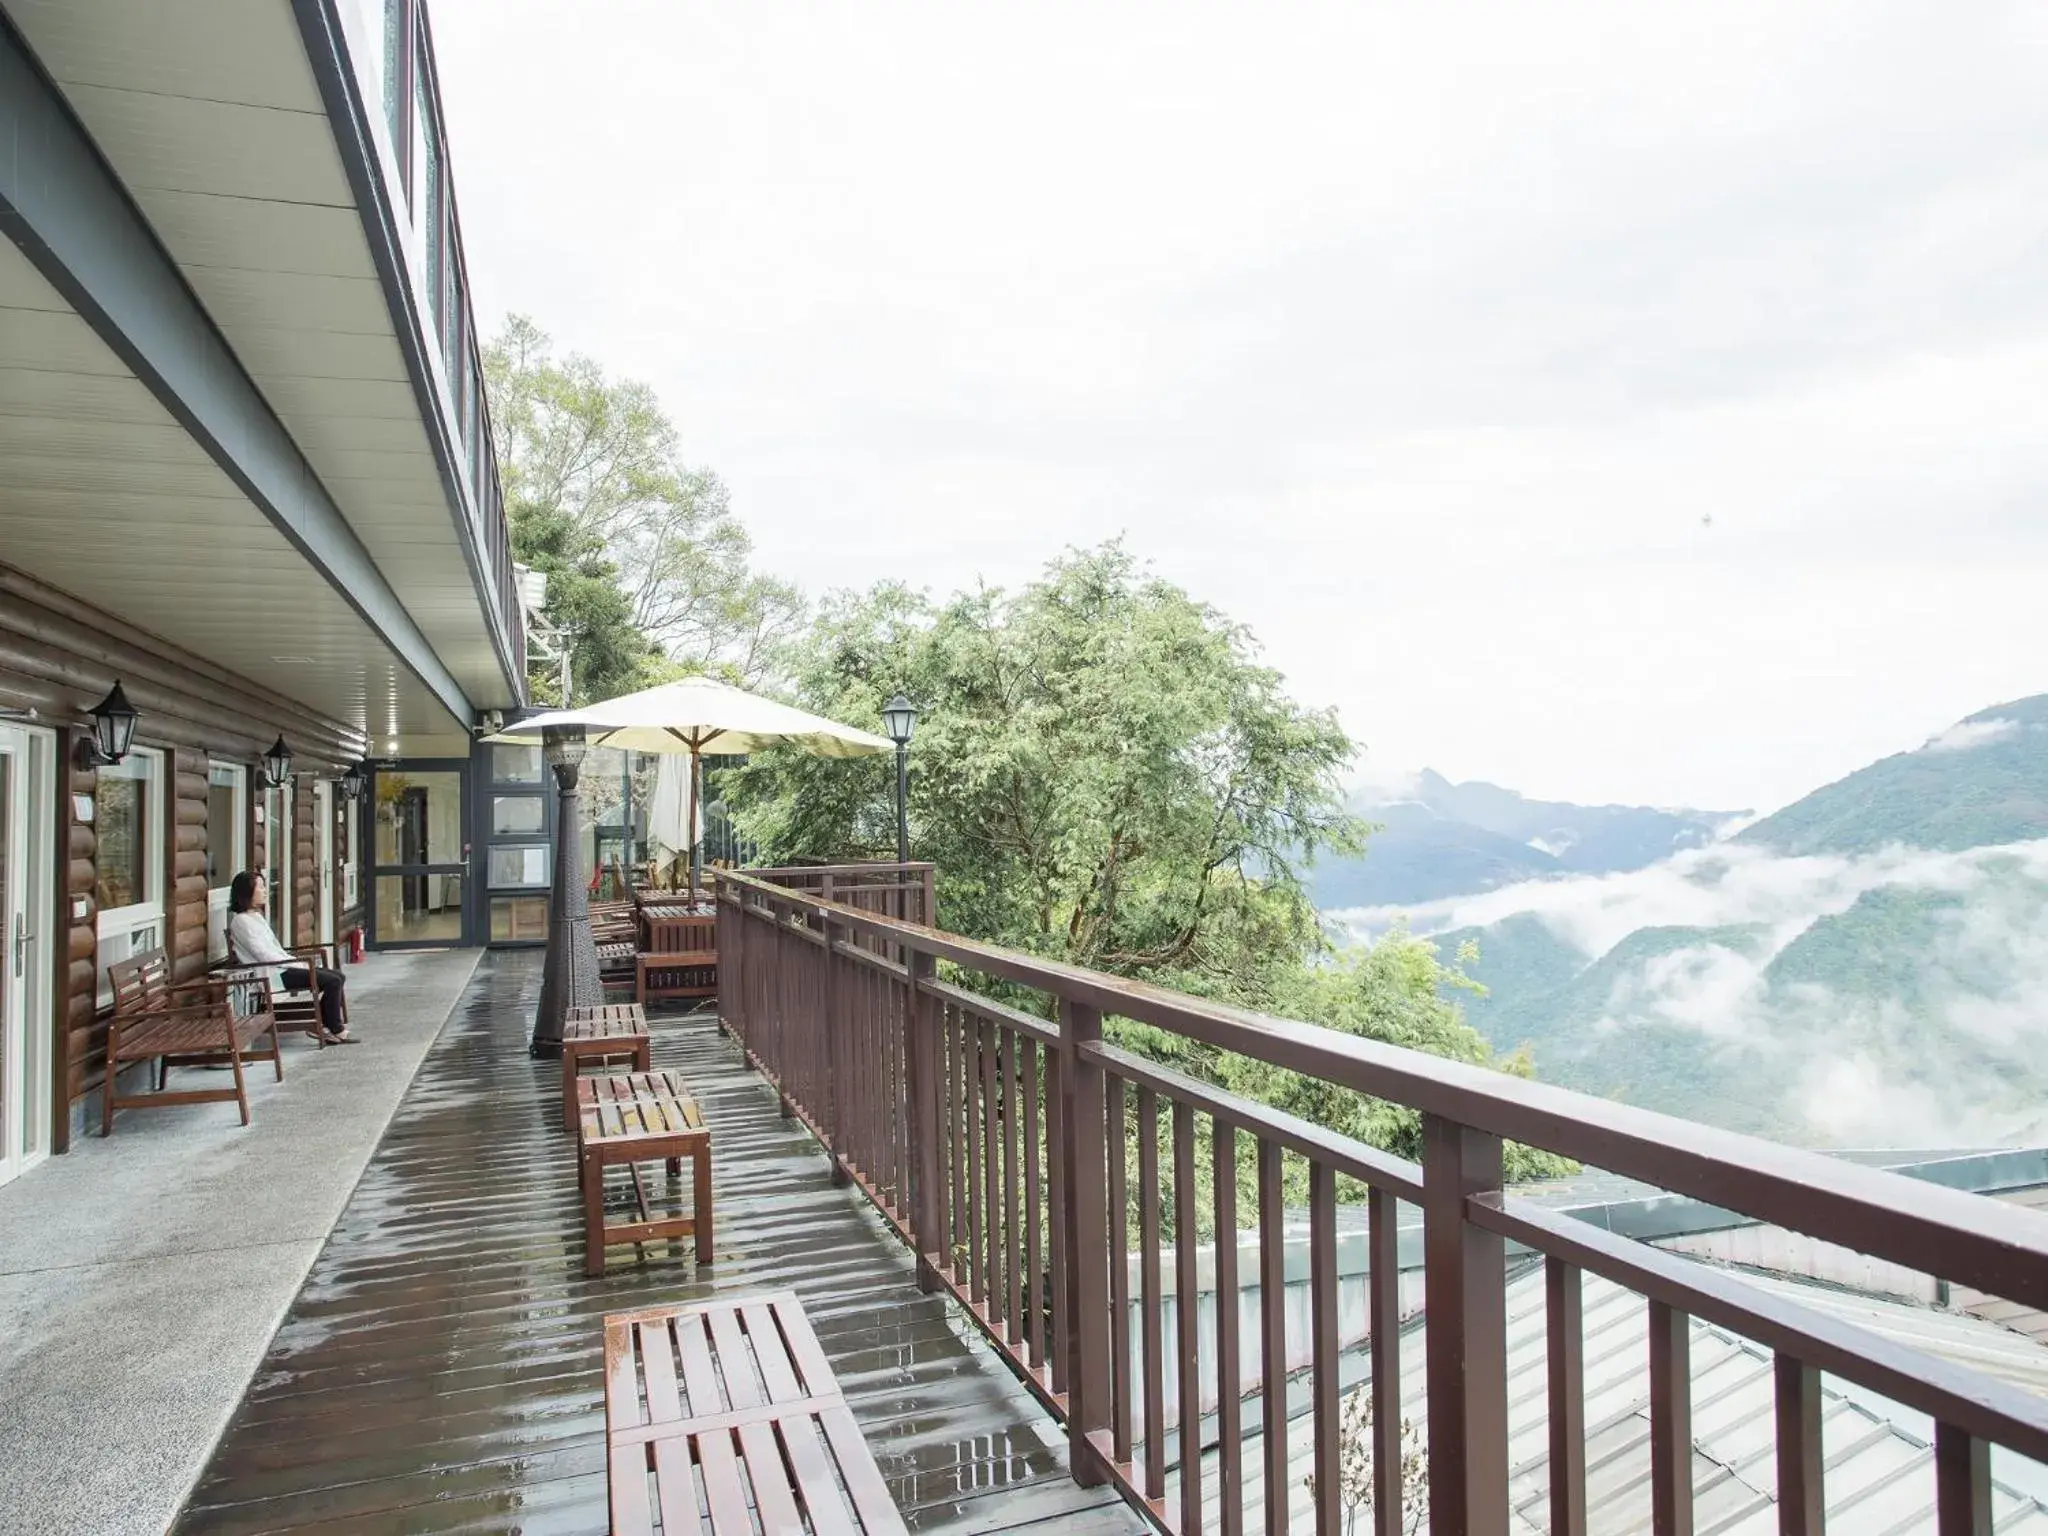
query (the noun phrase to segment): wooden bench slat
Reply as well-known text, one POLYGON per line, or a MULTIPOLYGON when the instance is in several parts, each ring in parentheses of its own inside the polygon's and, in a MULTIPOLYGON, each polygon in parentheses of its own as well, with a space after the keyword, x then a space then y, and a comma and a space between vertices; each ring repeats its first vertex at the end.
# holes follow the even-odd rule
POLYGON ((777 1303, 773 1309, 789 1346, 790 1357, 812 1393, 836 1389, 830 1367, 806 1315, 799 1304, 792 1298, 785 1303, 777 1303))
POLYGON ((907 1536, 907 1528, 889 1493, 871 1453, 851 1413, 843 1403, 818 1415, 818 1420, 832 1446, 848 1492, 868 1536, 907 1536))
POLYGON ((753 1487, 763 1530, 771 1532, 803 1530, 795 1493, 790 1486, 775 1423, 755 1422, 739 1428, 737 1434, 753 1487))
POLYGON ((695 1536, 702 1530, 695 1479, 692 1473, 692 1447, 688 1441, 671 1437, 652 1445, 651 1454, 664 1533, 680 1532, 695 1536))
POLYGON ((641 1382, 645 1392, 647 1421, 655 1425, 671 1424, 685 1417, 676 1377, 669 1328, 651 1322, 635 1328, 641 1363, 641 1382))
MULTIPOLYGON (((648 1454, 644 1444, 615 1445, 608 1454, 608 1480, 613 1536, 652 1536, 654 1528, 653 1509, 649 1499, 647 1480, 648 1454)), ((686 1525, 677 1528, 687 1531, 696 1529, 686 1525)))

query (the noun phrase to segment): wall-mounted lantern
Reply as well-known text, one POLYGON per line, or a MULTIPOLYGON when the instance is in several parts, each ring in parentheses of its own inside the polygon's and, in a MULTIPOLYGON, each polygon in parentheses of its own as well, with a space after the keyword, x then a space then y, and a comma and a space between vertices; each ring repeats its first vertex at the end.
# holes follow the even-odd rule
POLYGON ((350 766, 337 780, 339 791, 344 802, 354 804, 359 800, 365 787, 366 775, 362 764, 358 762, 350 766))
POLYGON ((293 755, 281 733, 270 750, 264 755, 263 762, 265 781, 270 788, 281 788, 290 777, 293 755))
POLYGON ((84 756, 90 766, 106 766, 119 763, 130 751, 139 715, 127 699, 118 679, 106 697, 90 711, 93 721, 93 735, 84 745, 84 756))

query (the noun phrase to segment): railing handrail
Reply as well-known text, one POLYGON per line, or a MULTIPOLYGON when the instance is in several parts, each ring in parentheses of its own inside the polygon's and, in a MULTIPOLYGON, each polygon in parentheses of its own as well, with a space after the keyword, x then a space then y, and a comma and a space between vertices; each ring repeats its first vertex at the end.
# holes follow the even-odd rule
POLYGON ((1115 1016, 1149 1024, 1492 1135, 1532 1145, 1775 1225, 2037 1308, 2048 1309, 2048 1214, 1801 1149, 1307 1024, 1266 1015, 879 915, 732 871, 718 871, 721 900, 730 889, 831 919, 846 929, 1115 1016))

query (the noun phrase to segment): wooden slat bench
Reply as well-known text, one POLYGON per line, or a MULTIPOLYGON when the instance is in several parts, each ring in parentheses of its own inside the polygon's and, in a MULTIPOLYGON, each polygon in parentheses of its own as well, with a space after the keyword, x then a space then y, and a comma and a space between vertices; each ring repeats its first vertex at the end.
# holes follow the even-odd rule
POLYGON ((613 1536, 650 1536, 658 1524, 665 1536, 806 1532, 819 1536, 897 1536, 907 1530, 795 1295, 777 1293, 607 1316, 604 1321, 608 1469, 613 1536))
POLYGON ((644 1005, 658 1000, 714 998, 717 994, 716 917, 695 912, 686 905, 647 905, 642 908, 641 917, 645 932, 642 950, 636 958, 636 1000, 644 1005))
POLYGON ((643 1073, 651 1071, 651 1039, 643 1009, 636 1003, 569 1008, 565 1013, 562 1043, 562 1091, 564 1128, 574 1134, 577 1126, 576 1080, 586 1065, 630 1062, 630 1069, 643 1073))
POLYGON ((584 1209, 587 1275, 603 1275, 608 1246, 694 1237, 695 1259, 702 1265, 713 1258, 711 1135, 700 1109, 675 1072, 663 1071, 577 1077, 575 1084, 578 1097, 579 1179, 584 1209), (662 1161, 671 1175, 678 1175, 683 1158, 693 1162, 692 1201, 688 1215, 655 1215, 638 1165, 662 1161), (604 1214, 605 1168, 626 1165, 632 1180, 638 1219, 611 1223, 604 1214))
POLYGON ((251 1121, 242 1064, 267 1059, 280 1082, 284 1074, 269 986, 262 979, 233 981, 217 978, 172 984, 160 949, 108 967, 116 1004, 109 1026, 101 1134, 110 1135, 116 1110, 209 1102, 236 1102, 243 1126, 251 1121), (232 1069, 232 1087, 171 1091, 165 1088, 171 1066, 224 1066, 232 1069), (120 1093, 117 1074, 124 1063, 157 1061, 157 1091, 137 1095, 120 1093), (255 1048, 267 1036, 268 1050, 255 1048))
MULTIPOLYGON (((322 1050, 328 1046, 322 1021, 319 969, 339 972, 337 946, 326 944, 296 947, 289 950, 297 965, 255 966, 233 958, 231 945, 231 957, 211 974, 227 977, 239 984, 258 976, 266 978, 275 973, 302 967, 308 972, 308 989, 297 992, 286 992, 280 987, 272 987, 271 1006, 281 1034, 303 1033, 313 1038, 322 1050)), ((348 1028, 347 996, 344 990, 341 1006, 342 1028, 348 1028)))

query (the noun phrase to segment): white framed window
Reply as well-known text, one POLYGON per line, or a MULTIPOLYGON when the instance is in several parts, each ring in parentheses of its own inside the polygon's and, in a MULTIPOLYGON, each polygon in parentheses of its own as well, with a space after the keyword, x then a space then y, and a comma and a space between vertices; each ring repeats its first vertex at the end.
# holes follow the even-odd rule
POLYGON ((165 943, 165 879, 166 775, 162 754, 152 749, 134 748, 121 763, 98 768, 93 820, 97 846, 98 962, 101 1002, 112 1001, 106 973, 112 964, 165 943))
POLYGON ((226 929, 230 888, 234 875, 247 867, 248 769, 241 764, 209 762, 206 868, 208 887, 208 961, 217 962, 227 959, 226 929))

